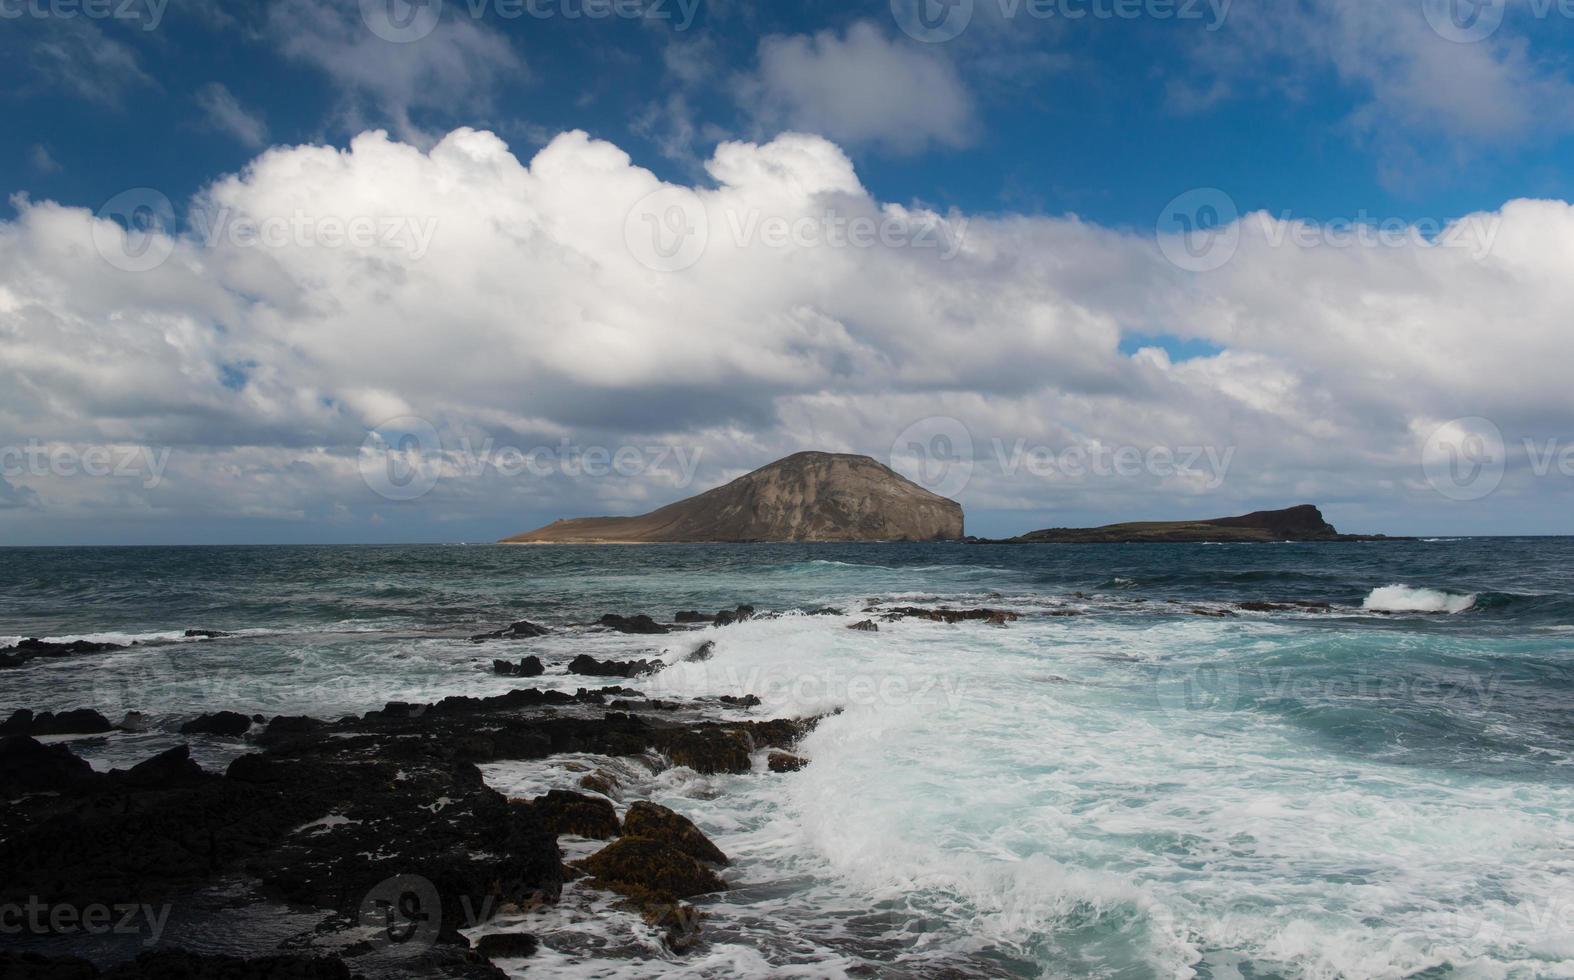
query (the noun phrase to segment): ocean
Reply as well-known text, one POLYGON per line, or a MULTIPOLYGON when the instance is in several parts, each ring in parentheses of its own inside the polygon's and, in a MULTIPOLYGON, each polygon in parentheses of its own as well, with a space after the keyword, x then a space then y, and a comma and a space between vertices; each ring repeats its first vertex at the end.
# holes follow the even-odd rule
POLYGON ((4 549, 0 556, 0 647, 27 636, 139 643, 126 651, 37 661, 0 673, 0 709, 142 711, 145 731, 61 739, 100 769, 128 765, 185 740, 200 763, 218 769, 244 748, 233 742, 175 734, 182 720, 215 709, 334 718, 383 706, 536 686, 571 690, 596 683, 561 671, 571 657, 662 657, 671 666, 631 684, 658 698, 754 694, 764 702, 733 717, 825 716, 800 747, 810 764, 799 772, 706 776, 640 761, 568 757, 483 767, 492 786, 517 797, 573 786, 590 767, 620 771, 627 799, 652 799, 690 817, 733 858, 727 892, 703 900, 704 943, 678 957, 601 894, 571 883, 557 909, 523 920, 542 941, 532 976, 1034 977, 1441 977, 1574 976, 1574 538, 1497 538, 1325 544, 1012 546, 946 544, 567 547, 439 546, 4 549), (725 628, 631 637, 587 626, 602 615, 715 610, 746 603, 762 615, 725 628), (1004 608, 1020 615, 1007 626, 882 619, 881 611, 907 605, 1004 608), (539 639, 471 644, 467 637, 526 618, 556 630, 539 639), (544 659, 547 675, 527 681, 492 674, 494 656, 544 659), (702 639, 716 641, 709 661, 682 662, 702 639), (226 630, 226 639, 186 639, 186 629, 226 630), (878 632, 845 628, 871 618, 878 632))

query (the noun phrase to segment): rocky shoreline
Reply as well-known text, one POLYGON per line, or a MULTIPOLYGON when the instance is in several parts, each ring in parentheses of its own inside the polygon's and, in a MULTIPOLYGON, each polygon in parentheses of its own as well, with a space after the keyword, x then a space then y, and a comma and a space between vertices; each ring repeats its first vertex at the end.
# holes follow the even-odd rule
MULTIPOLYGON (((90 707, 51 713, 17 710, 0 725, 0 872, 0 909, 45 909, 43 925, 24 930, 26 940, 73 935, 52 918, 57 910, 142 909, 143 928, 116 953, 82 949, 105 968, 60 955, 62 944, 0 954, 0 980, 16 977, 299 977, 503 977, 494 961, 518 961, 539 951, 530 922, 557 904, 567 883, 605 895, 606 907, 645 923, 674 958, 704 943, 704 896, 727 890, 728 856, 685 817, 640 796, 628 767, 777 778, 810 764, 798 746, 819 718, 741 718, 762 703, 751 694, 664 701, 628 685, 677 663, 716 656, 716 630, 754 618, 780 616, 743 605, 710 613, 683 609, 664 622, 643 614, 607 614, 592 622, 549 627, 526 621, 468 637, 487 654, 493 676, 588 680, 574 691, 521 686, 491 697, 453 696, 429 703, 390 702, 378 709, 334 719, 216 711, 163 723, 165 732, 226 747, 224 771, 204 771, 182 743, 123 770, 96 771, 61 738, 146 730, 135 711, 117 724, 90 707), (208 909, 221 893, 228 912, 264 919, 292 916, 293 928, 234 951, 199 953, 156 942, 156 910, 208 909), (608 634, 673 636, 681 645, 661 656, 616 661, 558 649, 550 664, 526 650, 532 638, 608 634), (586 757, 593 759, 567 784, 508 795, 489 785, 481 767, 586 757)), ((912 620, 960 629, 1009 628, 1024 616, 1084 616, 1073 606, 1029 612, 944 606, 937 597, 912 605, 872 598, 855 609, 805 609, 803 615, 845 616, 847 628, 877 634, 883 625, 912 620)), ((1314 614, 1334 611, 1326 602, 1249 600, 1206 606, 1132 598, 1124 604, 1170 615, 1314 614)), ((92 653, 59 643, 64 655, 92 653)))
MULTIPOLYGON (((514 918, 555 904, 566 881, 581 879, 657 929, 671 953, 682 953, 703 935, 703 914, 687 901, 725 888, 726 856, 688 819, 650 801, 632 800, 619 818, 615 772, 586 772, 579 790, 556 790, 531 798, 511 798, 487 786, 479 766, 575 753, 640 760, 646 767, 686 767, 700 774, 784 773, 803 765, 796 746, 817 719, 719 720, 719 708, 733 713, 760 704, 754 697, 660 702, 626 686, 604 686, 568 692, 523 687, 492 697, 451 697, 429 704, 390 703, 381 709, 330 721, 292 715, 261 719, 223 710, 186 721, 180 732, 231 741, 244 752, 221 773, 202 770, 181 744, 125 770, 99 772, 52 736, 105 732, 117 727, 91 708, 53 714, 18 711, 0 727, 0 783, 8 787, 0 821, 0 909, 16 910, 30 939, 82 930, 87 909, 165 910, 200 904, 215 887, 239 888, 247 915, 309 912, 317 921, 273 947, 247 951, 247 958, 155 947, 102 971, 83 958, 0 951, 0 977, 202 977, 504 976, 491 961, 532 955, 538 942, 526 931, 485 934, 473 945, 462 933, 505 913, 514 918), (608 842, 583 858, 564 861, 560 835, 608 842)), ((570 671, 619 679, 661 669, 660 661, 627 663, 580 656, 570 671)), ((605 628, 638 633, 668 631, 645 616, 608 617, 605 628)), ((498 673, 533 676, 542 665, 534 656, 494 664, 498 673)), ((546 628, 517 623, 477 641, 542 635, 546 628)), ((723 611, 723 621, 738 621, 742 609, 723 611)), ((692 655, 710 656, 707 640, 692 655)))

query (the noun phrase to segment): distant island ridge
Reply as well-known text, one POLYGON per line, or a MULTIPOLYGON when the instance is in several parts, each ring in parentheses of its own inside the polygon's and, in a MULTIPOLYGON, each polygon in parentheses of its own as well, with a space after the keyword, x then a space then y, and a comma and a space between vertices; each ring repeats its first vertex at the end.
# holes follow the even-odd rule
POLYGON ((959 503, 929 492, 869 456, 802 451, 760 468, 719 487, 636 517, 598 517, 561 520, 529 532, 504 539, 503 543, 527 544, 917 541, 960 540, 964 534, 963 512, 959 503))
POLYGON ((561 519, 543 527, 501 540, 506 544, 582 544, 957 541, 986 544, 1093 543, 1167 543, 1391 540, 1382 535, 1341 535, 1312 504, 1206 520, 1122 523, 1093 528, 1051 528, 1004 539, 966 538, 961 504, 930 492, 869 456, 810 451, 780 459, 716 488, 638 516, 561 519))

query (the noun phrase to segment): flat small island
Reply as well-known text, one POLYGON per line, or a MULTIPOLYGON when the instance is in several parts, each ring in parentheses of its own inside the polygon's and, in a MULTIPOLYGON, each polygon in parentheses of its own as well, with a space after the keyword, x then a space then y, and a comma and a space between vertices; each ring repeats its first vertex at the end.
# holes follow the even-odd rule
POLYGON ((1057 528, 1038 530, 1012 538, 979 543, 1068 544, 1097 543, 1268 543, 1288 541, 1304 542, 1396 540, 1383 535, 1362 535, 1342 534, 1325 520, 1317 506, 1305 504, 1284 509, 1259 511, 1240 516, 1191 521, 1121 523, 1093 528, 1057 528))

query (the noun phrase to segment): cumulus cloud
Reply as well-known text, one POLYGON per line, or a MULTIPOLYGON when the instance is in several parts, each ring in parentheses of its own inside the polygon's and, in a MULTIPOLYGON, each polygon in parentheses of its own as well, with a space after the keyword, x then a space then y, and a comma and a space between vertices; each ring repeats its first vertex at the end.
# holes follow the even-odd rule
POLYGON ((260 148, 268 142, 268 128, 261 116, 243 106, 230 90, 221 83, 215 82, 202 87, 197 93, 196 100, 211 126, 231 136, 252 149, 260 148))
POLYGON ((739 86, 739 99, 762 127, 813 132, 847 144, 873 144, 895 153, 916 153, 934 144, 961 146, 971 142, 975 128, 973 101, 954 66, 938 50, 895 38, 868 21, 858 21, 841 35, 825 30, 812 35, 771 36, 760 42, 758 69, 739 86))
MULTIPOLYGON (((1149 238, 1068 218, 940 214, 873 198, 838 145, 804 134, 719 145, 696 187, 665 184, 614 145, 571 131, 522 161, 494 134, 461 128, 426 150, 370 131, 346 146, 272 148, 192 201, 189 233, 139 240, 83 209, 23 200, 0 236, 0 428, 54 446, 164 447, 173 451, 161 480, 81 482, 7 470, 6 480, 36 492, 47 516, 226 514, 272 520, 363 522, 394 513, 458 518, 638 512, 807 446, 890 456, 956 422, 972 473, 958 493, 971 512, 1010 512, 993 531, 1090 516, 1159 516, 1315 500, 1376 523, 1452 506, 1423 483, 1418 442, 1444 420, 1474 414, 1495 418, 1507 438, 1566 436, 1567 266, 1574 249, 1574 208, 1560 201, 1520 201, 1465 219, 1441 237, 1352 246, 1258 213, 1241 219, 1233 258, 1200 275, 1172 266, 1149 238), (371 493, 357 465, 368 431, 402 415, 427 419, 441 438, 446 478, 420 501, 391 503, 371 493), (670 457, 625 477, 574 480, 572 464, 513 474, 485 465, 487 447, 589 447, 680 447, 703 458, 692 484, 670 457), (1190 472, 1091 475, 1032 464, 1034 450, 1212 449, 1190 472), (1122 337, 1171 335, 1211 340, 1223 353, 1176 362, 1158 348, 1121 354, 1122 337), (169 258, 147 271, 126 271, 148 249, 169 258)), ((1508 480, 1518 514, 1556 514, 1557 482, 1508 480)))

